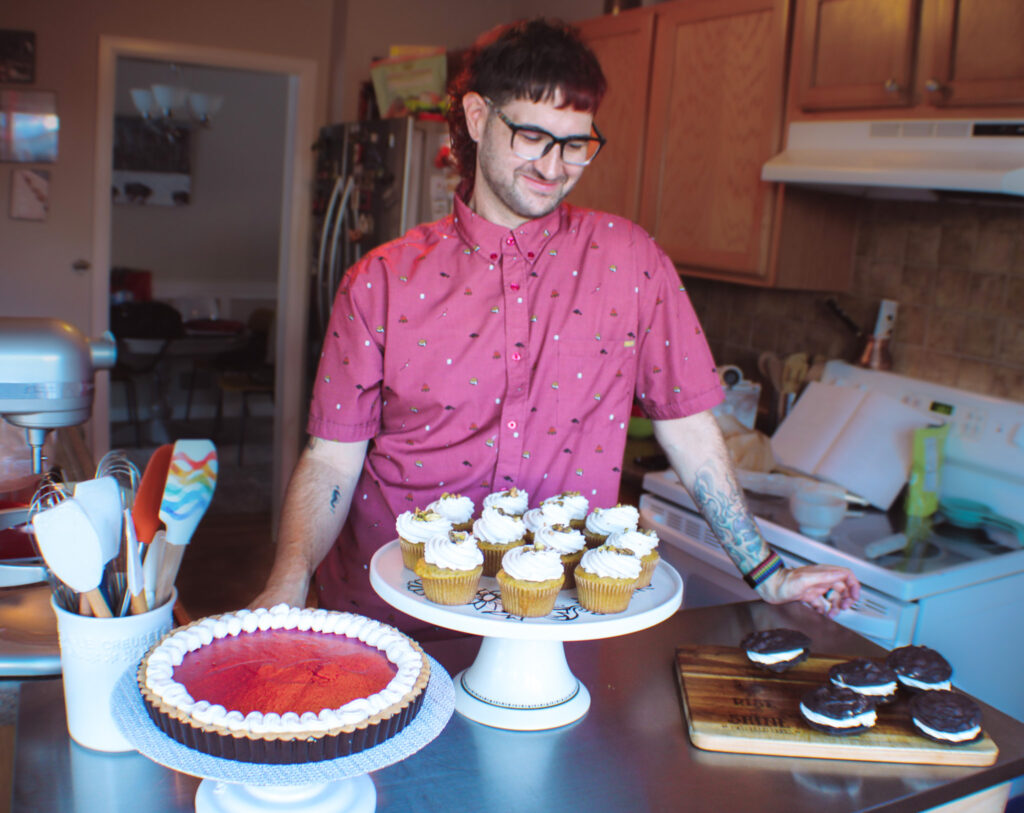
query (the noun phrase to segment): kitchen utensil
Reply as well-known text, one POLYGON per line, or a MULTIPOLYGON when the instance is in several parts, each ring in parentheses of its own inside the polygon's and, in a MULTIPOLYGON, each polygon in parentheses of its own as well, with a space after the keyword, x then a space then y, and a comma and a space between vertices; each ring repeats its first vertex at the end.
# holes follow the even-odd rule
POLYGON ((134 527, 139 541, 143 559, 143 580, 147 603, 153 607, 155 601, 154 592, 163 546, 162 539, 156 539, 162 528, 159 512, 173 451, 173 444, 163 444, 152 453, 144 471, 133 504, 134 527))
POLYGON ((813 485, 800 484, 796 487, 789 500, 790 510, 802 533, 816 539, 827 539, 831 531, 845 516, 847 507, 845 499, 833 490, 817 488, 813 485))
POLYGON ((893 300, 883 299, 880 304, 873 334, 868 339, 858 360, 858 365, 869 369, 880 370, 889 370, 893 366, 889 347, 894 328, 895 319, 899 304, 893 300))
POLYGON ((1024 524, 998 514, 988 506, 973 500, 958 498, 946 498, 940 502, 938 510, 945 519, 952 524, 965 529, 973 529, 985 527, 991 527, 1008 532, 1014 536, 1020 545, 1024 547, 1024 524))
POLYGON ((56 577, 73 589, 84 595, 94 615, 105 618, 112 618, 112 613, 99 588, 103 572, 102 543, 86 512, 78 501, 72 498, 38 513, 31 521, 44 560, 56 577))
POLYGON ((136 464, 128 458, 125 451, 117 449, 108 452, 101 458, 96 470, 96 477, 111 476, 117 481, 121 489, 122 507, 128 508, 132 506, 141 478, 141 474, 136 464))
POLYGON ((766 351, 759 356, 758 363, 758 368, 760 372, 771 386, 774 400, 774 417, 777 422, 782 420, 784 409, 784 397, 782 393, 782 375, 783 367, 782 362, 774 352, 766 351))
POLYGON ((862 339, 864 336, 864 332, 844 310, 839 305, 837 301, 834 297, 829 297, 823 301, 828 310, 838 318, 857 339, 862 339))
POLYGON ((808 353, 795 353, 788 356, 783 364, 781 391, 784 397, 784 415, 789 412, 803 384, 809 369, 808 353))
POLYGON ((134 521, 131 509, 127 507, 123 513, 123 524, 125 536, 127 593, 130 597, 130 605, 132 614, 140 614, 148 611, 149 607, 145 594, 142 568, 141 547, 135 529, 134 521))
POLYGON ((211 440, 179 440, 175 444, 159 514, 166 527, 166 545, 160 565, 155 594, 158 600, 169 593, 176 577, 186 547, 212 499, 217 479, 218 461, 216 448, 211 440))
POLYGON ((100 541, 102 561, 104 565, 116 557, 120 547, 122 517, 121 512, 121 490, 116 480, 108 476, 79 482, 74 485, 73 496, 87 515, 100 541))

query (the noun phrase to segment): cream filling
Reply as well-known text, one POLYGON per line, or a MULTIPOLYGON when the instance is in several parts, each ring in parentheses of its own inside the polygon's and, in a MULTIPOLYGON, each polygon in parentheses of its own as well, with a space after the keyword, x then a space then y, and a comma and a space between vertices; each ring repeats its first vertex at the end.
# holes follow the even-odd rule
POLYGON ((937 683, 929 683, 921 681, 902 675, 898 675, 898 679, 906 686, 922 690, 947 690, 951 689, 951 682, 948 680, 937 683))
POLYGON ((747 655, 749 659, 755 662, 770 665, 791 660, 799 656, 805 650, 802 648, 780 652, 766 653, 759 653, 754 651, 748 650, 747 655))
POLYGON ((811 711, 801 702, 800 707, 801 714, 809 721, 824 726, 842 729, 876 725, 877 715, 874 709, 869 710, 853 717, 842 719, 836 719, 824 716, 811 711))
POLYGON ((952 742, 960 742, 972 740, 980 734, 981 730, 980 725, 961 732, 943 732, 937 731, 927 726, 916 718, 912 718, 914 724, 926 734, 937 739, 952 742))
POLYGON ((383 711, 406 695, 418 681, 422 667, 422 657, 405 636, 392 627, 362 616, 319 609, 299 608, 281 604, 270 609, 242 610, 230 615, 204 619, 165 638, 147 658, 146 687, 164 702, 201 723, 219 725, 233 732, 243 732, 255 735, 324 733, 332 729, 357 724, 383 711), (266 629, 295 629, 341 635, 359 640, 380 650, 397 668, 397 673, 383 690, 368 697, 356 699, 336 709, 323 709, 317 714, 312 712, 279 714, 254 711, 247 715, 204 700, 196 701, 189 695, 184 685, 172 679, 174 667, 181 664, 185 655, 219 638, 244 634, 266 629))
POLYGON ((872 696, 886 696, 895 692, 898 684, 894 681, 887 683, 869 686, 853 686, 845 682, 840 677, 831 681, 836 685, 844 688, 848 688, 860 694, 872 696))

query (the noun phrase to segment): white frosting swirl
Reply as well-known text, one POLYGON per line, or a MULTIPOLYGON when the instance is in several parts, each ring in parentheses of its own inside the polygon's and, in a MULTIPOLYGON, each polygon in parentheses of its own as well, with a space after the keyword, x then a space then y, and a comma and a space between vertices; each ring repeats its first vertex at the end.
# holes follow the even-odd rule
POLYGON ((538 582, 557 579, 564 575, 564 571, 558 552, 552 549, 541 549, 529 544, 513 548, 506 552, 502 558, 501 567, 507 575, 516 580, 538 582))
POLYGON ((434 511, 405 511, 396 518, 396 529, 399 536, 407 541, 415 543, 425 543, 427 539, 437 535, 448 533, 451 529, 452 523, 434 511))
POLYGON ((553 549, 561 556, 576 553, 585 548, 586 542, 585 538, 580 531, 563 525, 546 527, 536 531, 534 539, 535 545, 553 549))
POLYGON ((657 547, 659 540, 654 530, 636 530, 616 532, 607 537, 606 544, 630 551, 642 558, 652 552, 657 547))
POLYGON ((463 532, 453 531, 448 534, 433 537, 425 542, 424 557, 425 561, 440 568, 457 571, 470 571, 483 564, 483 554, 478 547, 476 538, 469 534, 463 532))
POLYGON ((613 548, 607 545, 603 545, 597 548, 591 549, 584 553, 579 566, 589 573, 599 577, 623 579, 637 579, 640 575, 642 564, 639 558, 633 554, 622 549, 613 548))
POLYGON ((488 507, 483 509, 481 517, 475 521, 473 528, 473 535, 479 540, 494 544, 508 544, 521 540, 525 533, 525 524, 520 518, 507 514, 495 507, 488 507))
POLYGON ((201 723, 219 725, 230 730, 259 736, 271 733, 295 734, 322 733, 338 727, 357 724, 401 700, 415 685, 421 673, 423 658, 404 635, 392 627, 362 616, 321 610, 303 609, 281 604, 269 609, 242 610, 230 615, 206 619, 170 634, 148 655, 146 669, 146 686, 157 697, 201 723), (311 712, 278 714, 253 711, 246 715, 203 700, 197 701, 190 697, 185 687, 173 679, 174 667, 180 665, 188 652, 194 651, 218 638, 248 634, 265 629, 298 629, 306 625, 314 631, 357 639, 380 650, 397 668, 397 673, 383 690, 368 697, 354 700, 336 709, 323 709, 317 715, 311 712))
POLYGON ((465 523, 471 520, 475 507, 473 502, 469 497, 458 494, 444 493, 440 497, 429 504, 427 510, 435 512, 450 521, 453 525, 465 523))
POLYGON ((560 505, 568 511, 571 520, 584 520, 588 514, 589 508, 589 502, 587 498, 578 492, 572 491, 566 491, 548 498, 542 501, 541 505, 545 505, 549 503, 560 505))
POLYGON ((613 533, 634 530, 638 527, 639 515, 638 510, 633 506, 619 504, 609 508, 595 508, 586 518, 586 529, 596 534, 609 535, 613 533))
POLYGON ((525 491, 513 487, 504 491, 494 492, 484 497, 483 508, 493 507, 500 508, 507 513, 521 516, 528 509, 529 494, 525 491))
POLYGON ((568 511, 563 507, 554 503, 549 503, 527 510, 522 517, 527 530, 535 533, 542 528, 557 525, 568 525, 570 518, 568 511))

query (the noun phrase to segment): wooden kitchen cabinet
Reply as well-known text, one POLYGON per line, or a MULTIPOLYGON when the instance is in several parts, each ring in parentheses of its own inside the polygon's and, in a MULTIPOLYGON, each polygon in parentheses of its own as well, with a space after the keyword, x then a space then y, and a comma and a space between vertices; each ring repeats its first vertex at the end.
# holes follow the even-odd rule
POLYGON ((1024 4, 1019 0, 797 0, 793 63, 793 87, 798 109, 809 112, 834 110, 902 108, 902 115, 923 116, 935 115, 935 108, 1024 105, 1024 4))

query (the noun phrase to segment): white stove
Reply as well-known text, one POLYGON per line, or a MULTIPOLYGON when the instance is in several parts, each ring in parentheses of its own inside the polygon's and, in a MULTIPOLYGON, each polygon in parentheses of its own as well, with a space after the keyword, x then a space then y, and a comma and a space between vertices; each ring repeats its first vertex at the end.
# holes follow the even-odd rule
MULTIPOLYGON (((1018 678, 1024 668, 1024 541, 1003 526, 958 527, 938 513, 927 536, 909 545, 903 533, 905 521, 900 498, 889 511, 853 508, 824 542, 802 534, 790 514, 787 498, 747 492, 747 500, 765 537, 789 567, 809 563, 834 563, 850 567, 864 586, 858 604, 835 619, 887 648, 913 643, 927 645, 942 652, 954 665, 956 686, 1024 721, 1024 694, 1018 678)), ((1024 522, 1024 404, 994 399, 901 376, 856 368, 841 362, 829 362, 823 380, 834 384, 876 389, 952 424, 942 474, 941 499, 973 499, 1012 521, 1024 522)), ((640 506, 642 526, 655 529, 663 540, 662 551, 685 578, 684 607, 757 598, 747 587, 672 471, 646 474, 640 506)))

